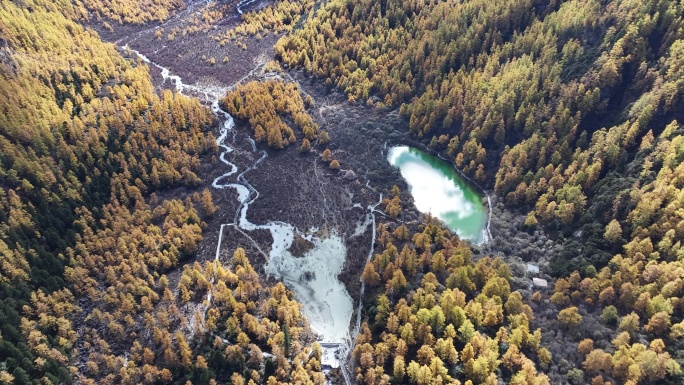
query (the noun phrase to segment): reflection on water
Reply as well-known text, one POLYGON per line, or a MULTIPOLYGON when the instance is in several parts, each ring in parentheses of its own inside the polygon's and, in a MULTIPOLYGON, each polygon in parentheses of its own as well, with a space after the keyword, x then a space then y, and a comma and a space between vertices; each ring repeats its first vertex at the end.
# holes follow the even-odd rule
POLYGON ((483 232, 486 221, 486 213, 481 197, 476 190, 461 177, 451 164, 417 149, 404 146, 392 147, 388 154, 388 161, 394 166, 399 168, 402 176, 407 181, 417 209, 424 213, 431 213, 439 218, 462 239, 466 239, 479 244, 483 239, 483 232))

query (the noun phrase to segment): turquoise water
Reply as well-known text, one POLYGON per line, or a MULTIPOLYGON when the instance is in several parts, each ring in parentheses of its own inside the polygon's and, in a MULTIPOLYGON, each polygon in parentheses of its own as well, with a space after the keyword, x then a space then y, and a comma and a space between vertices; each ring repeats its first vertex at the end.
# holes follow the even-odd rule
POLYGON ((399 168, 402 176, 408 184, 417 209, 423 213, 430 213, 440 219, 454 232, 462 239, 466 239, 476 243, 482 242, 486 223, 486 210, 479 192, 463 179, 450 163, 417 149, 406 146, 398 146, 390 149, 387 160, 394 166, 399 168))

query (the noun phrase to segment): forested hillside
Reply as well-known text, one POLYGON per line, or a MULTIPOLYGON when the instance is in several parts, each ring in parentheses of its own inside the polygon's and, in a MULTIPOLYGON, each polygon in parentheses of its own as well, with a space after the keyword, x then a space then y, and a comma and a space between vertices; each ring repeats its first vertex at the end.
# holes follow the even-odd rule
MULTIPOLYGON (((677 0, 463 0, 336 0, 242 4, 257 11, 238 16, 235 5, 180 1, 21 0, 0 2, 0 384, 324 384, 323 352, 293 292, 276 279, 259 276, 263 263, 225 236, 215 244, 206 229, 224 228, 216 198, 238 213, 230 230, 269 259, 278 235, 267 230, 270 210, 286 217, 288 208, 275 207, 278 200, 312 206, 307 194, 322 194, 323 214, 339 211, 338 200, 363 213, 352 233, 343 234, 339 225, 312 230, 322 239, 332 233, 358 239, 340 276, 355 300, 361 286, 361 329, 351 340, 347 380, 376 385, 395 384, 682 384, 684 356, 684 4, 677 0), (542 272, 553 276, 553 289, 530 289, 524 265, 508 250, 462 241, 429 215, 420 218, 407 194, 394 185, 399 173, 379 175, 377 158, 353 159, 348 132, 340 129, 347 108, 379 149, 416 139, 451 161, 503 203, 504 218, 517 216, 519 234, 546 244, 542 272), (137 39, 147 32, 155 39, 138 39, 142 51, 179 43, 171 58, 181 58, 190 45, 213 59, 216 47, 234 40, 255 65, 218 103, 236 119, 231 143, 217 144, 215 134, 225 121, 196 99, 167 89, 171 83, 154 82, 143 60, 126 60, 86 24, 110 29, 121 25, 137 39), (262 193, 283 193, 283 175, 289 183, 307 180, 290 200, 269 197, 267 209, 248 218, 247 209, 262 193), (151 27, 190 6, 177 21, 206 39, 187 40, 151 27), (259 179, 275 185, 260 191, 244 178, 261 162, 282 162, 259 179), (248 49, 270 32, 284 34, 273 49, 284 70, 269 55, 248 49), (318 173, 319 162, 298 163, 312 148, 328 166, 345 172, 318 173), (216 176, 225 179, 221 196, 209 186, 216 176), (409 132, 404 136, 390 131, 399 130, 403 120, 409 132), (381 120, 385 110, 394 120, 381 120)), ((197 69, 195 89, 230 87, 197 69)), ((316 271, 307 271, 301 279, 315 278, 316 271)))
POLYGON ((398 226, 391 232, 385 224, 378 225, 379 252, 365 267, 362 278, 374 294, 368 314, 368 323, 363 324, 352 356, 357 367, 357 382, 366 384, 392 383, 409 383, 422 385, 435 383, 497 384, 499 377, 512 384, 551 384, 547 375, 537 372, 537 367, 547 369, 551 359, 549 351, 540 345, 542 334, 541 329, 531 330, 530 323, 534 318, 532 310, 524 301, 520 291, 512 291, 508 281, 511 277, 510 267, 500 259, 483 258, 473 263, 470 245, 461 242, 428 218, 421 231, 411 235, 405 225, 398 226))
MULTIPOLYGON (((662 163, 644 160, 657 142, 680 135, 683 52, 682 3, 670 1, 514 1, 503 4, 489 0, 432 2, 404 1, 355 2, 338 0, 327 3, 295 33, 278 41, 275 52, 288 64, 301 66, 344 90, 351 100, 397 107, 409 121, 411 131, 452 158, 462 170, 489 186, 510 205, 529 210, 529 225, 545 224, 568 235, 579 229, 589 247, 559 257, 554 269, 560 275, 591 262, 603 267, 620 247, 608 247, 603 240, 604 228, 615 218, 624 227, 626 239, 657 222, 658 205, 648 208, 638 204, 644 194, 631 194, 632 188, 644 189, 662 169, 662 163)), ((649 234, 654 245, 660 243, 668 229, 677 227, 676 222, 649 234)), ((660 194, 660 200, 675 201, 674 195, 660 194)))
MULTIPOLYGON (((217 152, 216 140, 211 132, 215 117, 195 99, 165 91, 157 96, 145 66, 122 59, 112 46, 68 17, 79 14, 70 2, 30 1, 0 3, 0 294, 0 383, 26 384, 89 383, 97 384, 150 383, 230 381, 231 374, 263 369, 261 382, 320 376, 320 367, 300 352, 310 350, 311 333, 291 295, 283 286, 263 287, 240 249, 229 266, 196 265, 175 278, 164 275, 195 254, 206 220, 216 212, 210 191, 200 189, 199 165, 217 152), (206 298, 210 287, 214 298, 206 298)), ((232 383, 245 380, 238 373, 232 383)))
MULTIPOLYGON (((301 68, 343 90, 351 100, 381 107, 399 108, 413 133, 432 148, 451 158, 459 168, 495 192, 507 207, 528 216, 524 225, 531 231, 540 226, 563 243, 563 251, 552 256, 551 271, 560 278, 551 301, 561 310, 558 322, 568 341, 592 334, 588 329, 574 335, 569 330, 582 325, 582 314, 599 319, 612 331, 612 342, 595 349, 585 341, 579 350, 587 359, 579 363, 584 371, 567 374, 576 383, 612 381, 619 383, 648 383, 655 378, 677 378, 679 371, 668 359, 673 355, 681 359, 682 298, 684 219, 683 167, 684 55, 683 3, 676 1, 513 1, 504 3, 488 0, 430 2, 387 0, 378 2, 334 0, 323 5, 299 30, 277 42, 276 53, 284 63, 301 68)), ((390 304, 397 307, 402 299, 395 297, 390 304)))
POLYGON ((81 20, 106 23, 111 29, 111 24, 143 24, 149 22, 158 22, 166 20, 172 13, 186 7, 184 0, 147 0, 143 1, 129 0, 75 0, 71 2, 76 10, 81 20))

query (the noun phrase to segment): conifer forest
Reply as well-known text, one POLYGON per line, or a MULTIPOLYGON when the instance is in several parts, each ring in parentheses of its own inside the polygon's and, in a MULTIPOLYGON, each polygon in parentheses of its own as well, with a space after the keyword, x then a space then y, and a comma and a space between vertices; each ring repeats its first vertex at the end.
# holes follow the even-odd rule
POLYGON ((667 0, 0 0, 0 385, 190 384, 395 385, 673 385, 684 384, 684 1, 667 0))

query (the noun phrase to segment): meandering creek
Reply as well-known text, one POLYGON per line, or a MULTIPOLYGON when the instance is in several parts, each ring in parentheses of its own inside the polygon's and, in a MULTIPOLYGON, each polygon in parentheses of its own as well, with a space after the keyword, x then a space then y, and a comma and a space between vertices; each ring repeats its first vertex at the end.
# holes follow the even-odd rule
POLYGON ((480 194, 476 189, 467 182, 451 164, 437 157, 417 149, 406 146, 397 146, 389 150, 387 159, 394 166, 399 168, 402 176, 409 186, 416 208, 423 213, 430 213, 443 221, 454 232, 462 239, 466 239, 478 244, 487 240, 487 213, 480 194))
MULTIPOLYGON (((313 330, 321 336, 324 353, 323 364, 333 367, 339 366, 341 361, 345 361, 349 353, 352 340, 349 330, 353 311, 353 300, 338 276, 342 270, 347 256, 347 251, 342 236, 333 230, 328 232, 318 232, 313 229, 303 231, 288 223, 274 221, 263 224, 256 224, 249 221, 247 215, 250 204, 257 200, 260 194, 248 181, 246 174, 254 169, 269 156, 265 151, 259 151, 252 140, 252 151, 262 154, 253 164, 243 169, 226 158, 233 150, 230 143, 230 137, 235 140, 234 122, 232 116, 220 108, 218 100, 232 87, 222 87, 185 84, 179 76, 171 74, 169 69, 154 62, 141 53, 126 46, 122 46, 121 50, 133 52, 145 63, 159 70, 164 82, 170 81, 179 93, 197 97, 207 103, 216 117, 221 121, 220 132, 217 143, 221 149, 220 159, 230 169, 213 181, 212 186, 218 189, 233 189, 237 192, 240 205, 236 213, 234 222, 222 225, 219 237, 215 259, 219 260, 221 248, 221 240, 225 226, 236 226, 247 232, 259 229, 267 230, 271 233, 273 240, 269 254, 268 263, 264 266, 265 272, 281 280, 294 292, 298 300, 303 306, 303 313, 308 319, 313 330), (311 242, 314 246, 301 257, 295 257, 288 251, 294 240, 295 233, 311 242), (237 183, 230 181, 237 172, 237 183)), ((374 231, 375 224, 373 211, 377 205, 369 205, 368 210, 369 222, 364 224, 365 229, 369 227, 374 231)), ((206 300, 210 302, 212 297, 210 292, 206 300)), ((343 367, 345 378, 349 376, 343 367)))

